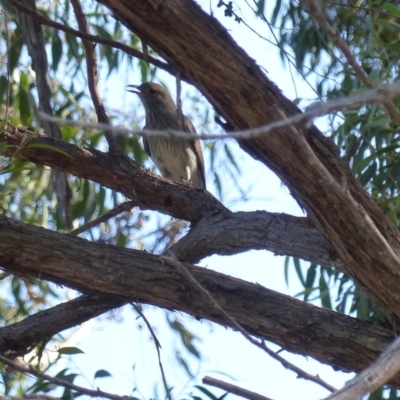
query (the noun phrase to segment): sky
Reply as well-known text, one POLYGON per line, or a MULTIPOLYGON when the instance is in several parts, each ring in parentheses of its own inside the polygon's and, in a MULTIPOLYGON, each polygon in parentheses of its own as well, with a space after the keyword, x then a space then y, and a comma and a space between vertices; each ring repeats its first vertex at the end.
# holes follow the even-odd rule
MULTIPOLYGON (((164 310, 144 306, 144 313, 154 329, 162 347, 161 354, 168 384, 174 387, 175 399, 188 398, 189 393, 208 398, 194 387, 206 375, 230 382, 276 400, 298 399, 311 400, 326 397, 329 392, 313 383, 297 378, 293 372, 286 370, 277 362, 250 343, 238 333, 205 321, 201 322, 180 313, 174 313, 173 317, 178 319, 199 338, 196 343, 202 355, 201 362, 185 352, 177 335, 169 329, 164 310), (187 357, 191 371, 196 375, 196 381, 191 381, 176 360, 177 352, 187 357)), ((164 398, 165 394, 163 390, 155 347, 145 326, 128 305, 121 312, 120 321, 110 321, 106 316, 83 324, 75 334, 70 344, 79 347, 85 353, 71 357, 73 369, 83 374, 86 378, 78 378, 74 383, 86 386, 98 387, 103 390, 123 395, 135 395, 146 398, 164 398), (98 369, 105 369, 113 376, 94 382, 93 377, 98 369), (132 393, 134 387, 138 391, 132 393)), ((246 253, 228 257, 213 256, 201 261, 201 266, 251 282, 255 282, 281 293, 295 295, 303 289, 292 268, 289 277, 289 286, 284 280, 284 258, 265 251, 251 251, 246 253)), ((232 142, 242 166, 241 182, 246 187, 251 187, 251 201, 236 201, 229 205, 232 211, 266 210, 272 212, 282 212, 294 215, 304 215, 291 196, 288 190, 272 172, 243 152, 236 144, 232 142)), ((224 18, 223 9, 215 6, 216 2, 212 2, 214 15, 226 26, 230 33, 247 52, 252 57, 268 71, 268 77, 277 84, 286 96, 293 100, 299 92, 305 98, 314 99, 315 95, 302 79, 294 75, 295 86, 288 69, 284 68, 276 47, 261 39, 242 24, 236 23, 233 18, 224 18)), ((312 374, 316 374, 335 387, 341 388, 353 375, 334 371, 329 367, 308 358, 282 352, 282 356, 312 374)), ((125 80, 115 76, 101 82, 101 92, 108 94, 104 101, 129 112, 134 100, 125 93, 125 80), (121 104, 115 102, 120 98, 121 104)), ((242 11, 245 20, 257 31, 266 37, 270 37, 267 27, 243 6, 242 11)), ((175 85, 174 79, 161 72, 160 77, 173 89, 175 85)), ((129 83, 140 82, 140 74, 134 71, 129 76, 129 83)), ((209 12, 209 1, 202 1, 201 5, 209 12)), ((211 184, 207 188, 216 195, 216 188, 211 184)), ((219 395, 224 392, 208 387, 212 392, 219 395)), ((227 187, 227 200, 230 192, 235 189, 227 187)), ((278 350, 277 346, 271 344, 271 348, 278 350)), ((265 2, 271 6, 276 2, 265 2)), ((321 120, 319 127, 325 128, 321 120)))

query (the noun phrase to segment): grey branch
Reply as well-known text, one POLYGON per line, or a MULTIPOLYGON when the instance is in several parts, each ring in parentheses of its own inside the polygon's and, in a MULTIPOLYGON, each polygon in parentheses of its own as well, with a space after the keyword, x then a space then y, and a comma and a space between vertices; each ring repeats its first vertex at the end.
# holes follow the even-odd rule
POLYGON ((267 397, 251 391, 247 390, 235 385, 207 376, 206 376, 201 380, 204 384, 216 387, 241 397, 251 400, 272 400, 267 397))
MULTIPOLYGON (((242 139, 253 139, 270 133, 277 129, 302 123, 308 123, 314 119, 328 114, 333 112, 357 109, 367 104, 376 104, 384 102, 385 100, 395 98, 400 95, 400 81, 394 83, 380 86, 357 95, 345 97, 325 102, 317 102, 312 104, 306 108, 305 112, 286 118, 281 119, 260 127, 223 134, 198 134, 199 139, 225 139, 229 138, 242 139)), ((187 137, 187 133, 181 131, 171 130, 137 130, 120 127, 113 127, 112 132, 121 134, 141 136, 178 137, 187 137)), ((61 125, 102 130, 110 127, 105 124, 96 124, 79 121, 66 120, 41 113, 40 115, 41 119, 61 125)))
POLYGON ((350 381, 340 390, 327 397, 325 400, 355 400, 363 398, 368 393, 376 390, 385 384, 400 371, 400 337, 398 337, 380 356, 373 364, 350 381))
MULTIPOLYGON (((225 326, 230 326, 229 322, 210 307, 208 302, 184 280, 180 279, 177 268, 166 259, 145 252, 96 243, 72 236, 25 224, 0 216, 0 264, 4 270, 30 277, 40 277, 81 291, 92 296, 108 297, 117 301, 140 302, 188 313, 199 319, 205 318, 225 326), (69 256, 67 260, 64 255, 66 251, 69 256)), ((339 313, 317 307, 267 289, 258 285, 185 263, 190 273, 226 311, 229 315, 251 335, 274 342, 288 351, 309 356, 345 371, 360 371, 371 364, 390 343, 393 337, 393 331, 339 313)), ((389 382, 400 386, 400 375, 389 382)))

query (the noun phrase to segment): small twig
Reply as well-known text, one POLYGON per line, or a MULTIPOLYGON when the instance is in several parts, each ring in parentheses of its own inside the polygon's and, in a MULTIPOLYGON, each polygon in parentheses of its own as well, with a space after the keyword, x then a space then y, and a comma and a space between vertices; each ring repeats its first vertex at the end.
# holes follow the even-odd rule
MULTIPOLYGON (((98 123, 109 124, 109 119, 103 104, 98 87, 98 68, 96 56, 92 42, 91 42, 86 39, 81 39, 85 49, 88 86, 91 97, 97 115, 98 123)), ((71 1, 80 31, 88 33, 88 28, 85 15, 79 0, 71 0, 71 1)), ((103 129, 104 133, 109 146, 109 151, 113 153, 123 153, 112 131, 108 129, 103 129)))
POLYGON ((333 392, 337 389, 324 381, 318 376, 314 376, 291 363, 267 347, 264 342, 256 340, 233 318, 221 307, 211 295, 191 274, 184 265, 175 258, 162 256, 161 259, 163 259, 177 268, 181 273, 209 302, 217 311, 251 343, 261 349, 269 355, 280 362, 284 367, 298 374, 298 377, 308 380, 318 384, 331 392, 333 392))
POLYGON ((367 393, 372 392, 379 388, 400 371, 400 336, 384 351, 374 363, 350 381, 341 389, 324 399, 327 400, 355 400, 363 398, 367 393))
POLYGON ((103 397, 112 400, 128 400, 126 399, 140 400, 134 397, 125 396, 121 396, 102 391, 98 389, 97 390, 93 390, 78 386, 64 380, 57 378, 51 376, 43 373, 31 367, 27 368, 19 365, 13 361, 5 357, 0 355, 0 362, 4 363, 14 370, 22 373, 32 375, 38 378, 45 380, 54 384, 60 386, 73 390, 77 391, 78 393, 92 397, 103 397))
POLYGON ((247 399, 252 400, 272 400, 267 397, 240 387, 211 377, 206 376, 202 379, 202 383, 219 388, 228 392, 247 399))
POLYGON ((133 201, 130 201, 123 203, 99 217, 89 222, 70 232, 71 235, 78 235, 94 227, 123 212, 130 211, 136 205, 133 201))
MULTIPOLYGON (((176 76, 176 70, 170 65, 156 58, 149 56, 147 56, 141 52, 129 46, 113 40, 107 39, 87 33, 79 31, 52 20, 51 20, 21 4, 16 0, 7 0, 10 4, 22 12, 37 20, 40 24, 52 27, 80 38, 89 40, 92 42, 101 44, 121 50, 134 57, 145 61, 154 65, 157 67, 166 71, 172 75, 176 76)), ((189 81, 186 76, 184 80, 189 81)))
POLYGON ((138 306, 134 305, 136 304, 131 303, 131 304, 135 309, 144 321, 146 325, 149 330, 152 337, 154 341, 158 356, 158 360, 161 373, 164 386, 167 396, 169 400, 173 400, 171 398, 170 391, 168 387, 163 367, 161 360, 161 356, 160 353, 161 345, 152 328, 149 322, 138 306))
MULTIPOLYGON (((347 43, 342 38, 338 32, 332 27, 323 13, 317 4, 315 0, 304 0, 308 7, 308 10, 311 16, 329 36, 333 42, 341 51, 348 62, 353 68, 358 79, 364 83, 366 87, 371 89, 375 87, 374 83, 368 76, 358 63, 353 53, 347 43)), ((391 118, 395 120, 400 124, 400 112, 392 101, 388 100, 384 100, 382 103, 386 109, 391 118)))
MULTIPOLYGON (((198 134, 197 137, 201 139, 225 139, 229 138, 242 139, 248 139, 262 136, 274 130, 288 126, 308 122, 315 118, 337 111, 356 109, 366 104, 373 104, 380 103, 390 98, 395 98, 400 95, 400 80, 394 83, 380 86, 357 95, 340 98, 323 103, 319 102, 314 103, 307 107, 304 113, 300 113, 290 117, 278 120, 266 125, 256 128, 220 134, 198 134)), ((136 130, 125 128, 112 127, 112 131, 127 135, 169 137, 173 136, 178 137, 187 138, 187 132, 172 130, 136 130)), ((104 124, 95 124, 58 118, 40 113, 40 117, 44 120, 68 126, 83 127, 102 130, 110 127, 104 124)))

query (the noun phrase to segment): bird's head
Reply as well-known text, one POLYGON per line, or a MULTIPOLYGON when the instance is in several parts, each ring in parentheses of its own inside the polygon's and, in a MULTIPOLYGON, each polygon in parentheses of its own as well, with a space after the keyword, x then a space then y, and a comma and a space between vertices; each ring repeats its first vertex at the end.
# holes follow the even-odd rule
POLYGON ((146 111, 174 111, 176 108, 175 104, 172 98, 168 92, 164 87, 159 84, 151 82, 146 82, 140 85, 128 85, 128 91, 137 94, 145 107, 146 111))

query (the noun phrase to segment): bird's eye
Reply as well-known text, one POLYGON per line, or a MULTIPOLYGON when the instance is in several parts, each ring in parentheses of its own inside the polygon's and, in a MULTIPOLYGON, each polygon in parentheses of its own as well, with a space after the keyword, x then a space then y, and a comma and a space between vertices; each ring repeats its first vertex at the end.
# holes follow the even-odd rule
POLYGON ((153 95, 156 94, 156 90, 152 89, 150 89, 149 93, 153 95))

